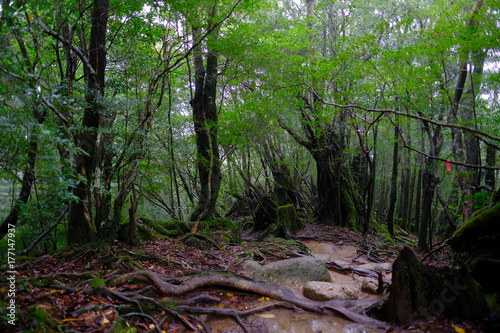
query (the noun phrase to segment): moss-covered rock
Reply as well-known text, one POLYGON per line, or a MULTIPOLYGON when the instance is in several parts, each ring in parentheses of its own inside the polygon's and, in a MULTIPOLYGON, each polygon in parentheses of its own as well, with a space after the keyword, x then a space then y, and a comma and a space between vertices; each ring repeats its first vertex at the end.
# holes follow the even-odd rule
POLYGON ((204 251, 208 251, 216 245, 215 241, 209 236, 204 233, 192 233, 185 235, 178 240, 188 246, 194 247, 204 251))
MULTIPOLYGON (((162 237, 173 238, 178 238, 190 232, 193 225, 193 223, 181 220, 157 220, 145 217, 139 217, 137 220, 137 235, 138 241, 152 241, 162 237)), ((118 233, 118 240, 128 243, 129 239, 128 231, 129 227, 129 221, 125 220, 120 226, 118 233)))
POLYGON ((331 282, 332 280, 325 263, 312 257, 305 256, 296 258, 288 259, 271 263, 267 265, 258 267, 252 272, 252 278, 259 280, 271 281, 279 283, 288 284, 296 286, 301 286, 310 281, 324 281, 331 282))
POLYGON ((143 223, 143 224, 148 226, 154 229, 158 234, 173 238, 177 238, 190 232, 192 227, 192 223, 181 220, 155 220, 155 219, 140 217, 142 218, 137 219, 143 223))
POLYGON ((232 220, 228 219, 224 219, 219 218, 205 221, 201 221, 199 225, 199 230, 203 232, 207 232, 208 233, 216 231, 226 231, 233 232, 237 230, 237 228, 235 224, 232 220))
POLYGON ((301 229, 302 225, 301 221, 297 215, 295 208, 292 204, 286 204, 288 205, 281 206, 277 208, 277 219, 276 224, 272 227, 271 234, 277 237, 291 238, 301 229))
POLYGON ((400 324, 408 324, 418 320, 441 315, 449 317, 456 317, 462 319, 479 319, 486 315, 488 311, 487 304, 479 285, 465 269, 437 268, 425 265, 418 259, 411 249, 405 247, 401 252, 393 265, 392 283, 389 297, 386 305, 389 319, 400 324))

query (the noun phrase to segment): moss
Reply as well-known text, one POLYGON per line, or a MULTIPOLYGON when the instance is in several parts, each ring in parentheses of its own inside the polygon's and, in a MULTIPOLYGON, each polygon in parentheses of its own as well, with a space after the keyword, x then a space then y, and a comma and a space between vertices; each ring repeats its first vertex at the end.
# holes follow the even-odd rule
POLYGON ((120 317, 118 321, 116 326, 112 330, 108 330, 108 332, 106 333, 135 333, 137 332, 137 328, 133 327, 131 327, 129 323, 124 320, 124 319, 120 317))
POLYGON ((480 239, 482 238, 500 233, 500 223, 497 222, 500 220, 500 203, 496 203, 496 204, 479 212, 478 214, 466 221, 464 225, 457 229, 450 240, 450 245, 457 251, 461 252, 468 251, 473 247, 477 246, 481 247, 481 243, 480 239))
POLYGON ((139 224, 137 226, 137 232, 138 240, 143 241, 153 241, 161 237, 159 234, 155 232, 155 230, 145 225, 139 224))
POLYGON ((485 298, 490 312, 500 312, 500 295, 498 294, 488 294, 484 296, 486 297, 485 298))
POLYGON ((201 221, 199 226, 199 230, 205 232, 209 232, 221 230, 224 231, 229 231, 233 232, 237 230, 237 226, 236 225, 233 221, 229 219, 224 219, 219 218, 205 221, 201 221))
POLYGON ((188 246, 194 247, 204 251, 208 251, 209 250, 216 245, 215 241, 209 236, 203 233, 198 233, 194 234, 188 234, 180 238, 179 240, 183 243, 188 246))
POLYGON ((43 287, 47 285, 46 281, 44 280, 35 280, 31 281, 31 284, 35 287, 43 287))
POLYGON ((295 245, 297 244, 295 240, 290 240, 282 238, 276 237, 271 237, 273 238, 268 238, 267 241, 271 242, 284 244, 289 245, 295 245))
POLYGON ((89 283, 91 287, 95 287, 104 286, 106 285, 105 280, 100 278, 93 278, 89 283))
POLYGON ((149 218, 144 217, 140 217, 138 220, 149 227, 155 230, 158 234, 173 238, 179 237, 191 231, 192 225, 191 223, 181 220, 157 220, 149 218))
POLYGON ((57 321, 51 317, 49 313, 41 309, 35 308, 28 312, 25 317, 27 322, 32 324, 29 326, 35 327, 32 332, 45 332, 50 331, 57 325, 57 321))
POLYGON ((385 248, 387 249, 389 244, 393 244, 393 245, 397 244, 395 240, 389 235, 391 234, 386 234, 383 240, 384 243, 386 243, 386 247, 385 248))
POLYGON ((278 207, 277 212, 278 217, 277 218, 278 223, 282 223, 285 229, 293 235, 301 229, 303 225, 302 222, 298 216, 295 207, 291 204, 278 207))

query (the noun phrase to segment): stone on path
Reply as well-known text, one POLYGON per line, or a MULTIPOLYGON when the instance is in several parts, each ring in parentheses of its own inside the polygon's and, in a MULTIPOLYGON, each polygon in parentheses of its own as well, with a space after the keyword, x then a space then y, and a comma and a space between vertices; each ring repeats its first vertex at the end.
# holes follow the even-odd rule
POLYGON ((354 300, 358 298, 357 292, 355 288, 343 286, 328 282, 311 281, 304 285, 303 291, 303 295, 308 298, 315 301, 326 301, 334 299, 349 300, 354 300))
POLYGON ((272 281, 278 283, 282 283, 297 286, 301 286, 310 281, 325 281, 332 282, 331 277, 325 263, 312 257, 299 257, 275 262, 262 266, 256 268, 251 275, 252 278, 258 280, 272 281))

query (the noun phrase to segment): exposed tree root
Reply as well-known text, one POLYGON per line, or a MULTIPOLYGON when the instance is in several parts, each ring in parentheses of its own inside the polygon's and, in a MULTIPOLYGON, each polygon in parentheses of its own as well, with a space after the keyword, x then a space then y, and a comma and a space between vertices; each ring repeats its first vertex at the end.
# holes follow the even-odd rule
POLYGON ((222 316, 230 316, 234 318, 243 330, 245 332, 249 332, 240 317, 243 317, 255 314, 272 310, 278 308, 287 308, 296 310, 297 308, 287 302, 280 302, 273 304, 253 309, 243 311, 239 310, 229 309, 205 308, 206 307, 194 307, 183 305, 175 307, 177 308, 190 313, 203 314, 214 314, 222 316))
MULTIPOLYGON (((210 272, 194 276, 180 284, 175 284, 169 283, 164 280, 157 274, 148 270, 141 270, 122 275, 113 281, 114 286, 133 283, 138 283, 151 284, 161 295, 182 295, 203 287, 216 287, 229 288, 264 296, 280 301, 288 302, 299 308, 316 313, 324 314, 330 312, 336 313, 349 320, 354 322, 378 327, 389 328, 388 324, 365 315, 357 313, 336 301, 320 302, 309 300, 302 295, 295 291, 271 282, 251 280, 245 277, 230 273, 218 273, 210 272)), ((225 315, 239 316, 239 312, 217 309, 204 309, 203 311, 210 311, 225 315)), ((190 307, 191 311, 196 308, 190 307)))

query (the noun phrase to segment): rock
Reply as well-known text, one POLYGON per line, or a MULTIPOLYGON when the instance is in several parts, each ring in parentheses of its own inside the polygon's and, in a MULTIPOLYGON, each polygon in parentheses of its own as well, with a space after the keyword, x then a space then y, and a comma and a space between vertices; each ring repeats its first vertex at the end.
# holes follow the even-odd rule
POLYGON ((351 265, 347 262, 340 260, 333 260, 332 263, 336 264, 338 266, 343 269, 347 269, 351 267, 351 265))
POLYGON ((378 294, 377 289, 378 291, 378 283, 376 280, 370 279, 365 279, 362 281, 361 290, 364 292, 369 294, 376 295, 378 294))
POLYGON ((303 290, 303 295, 308 298, 315 301, 326 301, 334 299, 349 300, 354 300, 358 298, 357 292, 354 288, 337 285, 333 283, 327 282, 312 281, 305 284, 303 290))
POLYGON ((392 283, 389 296, 386 305, 389 320, 402 324, 409 324, 417 320, 438 316, 471 320, 483 318, 487 313, 487 305, 480 286, 471 276, 467 270, 463 269, 458 270, 445 267, 438 268, 423 264, 409 247, 405 247, 400 253, 393 266, 392 277, 392 283))
POLYGON ((370 269, 379 272, 387 272, 392 270, 392 263, 390 262, 387 262, 383 263, 368 263, 358 266, 360 268, 370 269))
POLYGON ((331 277, 325 263, 312 257, 300 257, 298 258, 288 259, 272 263, 256 268, 252 275, 252 279, 270 281, 298 286, 300 286, 310 281, 326 281, 331 282, 331 277))
POLYGON ((325 262, 329 262, 330 260, 330 256, 329 254, 313 253, 312 256, 318 260, 325 262))
POLYGON ((261 264, 256 261, 252 260, 245 260, 242 264, 242 268, 245 270, 252 272, 261 267, 262 267, 261 264))

